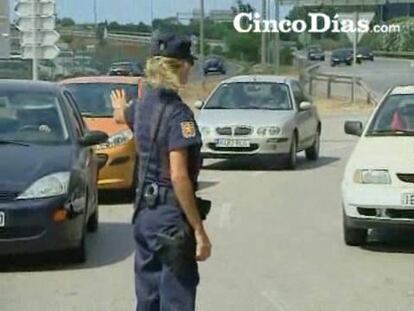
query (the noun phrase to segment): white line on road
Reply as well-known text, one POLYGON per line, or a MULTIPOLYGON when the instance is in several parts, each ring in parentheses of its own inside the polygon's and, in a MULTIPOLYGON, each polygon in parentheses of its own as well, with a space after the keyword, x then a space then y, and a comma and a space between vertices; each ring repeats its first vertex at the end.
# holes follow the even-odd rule
POLYGON ((221 207, 219 217, 219 222, 218 224, 219 228, 224 229, 228 229, 232 226, 231 219, 232 204, 230 203, 224 203, 221 207))
POLYGON ((287 307, 285 303, 278 298, 279 295, 278 295, 276 291, 262 291, 260 294, 270 303, 274 311, 289 311, 293 309, 287 307))

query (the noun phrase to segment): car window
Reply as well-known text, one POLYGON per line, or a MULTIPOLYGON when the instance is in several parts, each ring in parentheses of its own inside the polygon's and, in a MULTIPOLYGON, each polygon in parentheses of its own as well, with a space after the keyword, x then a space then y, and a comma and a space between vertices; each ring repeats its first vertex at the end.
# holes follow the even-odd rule
POLYGON ((30 92, 8 91, 2 91, 0 94, 0 139, 5 140, 12 140, 36 144, 53 144, 68 143, 69 137, 64 116, 64 112, 58 98, 55 94, 30 92))
POLYGON ((292 90, 295 100, 296 104, 298 104, 298 105, 302 102, 307 100, 307 99, 303 91, 303 90, 298 82, 294 81, 292 83, 292 90))
POLYGON ((289 95, 289 89, 287 85, 283 83, 253 82, 241 82, 239 83, 230 83, 222 84, 215 92, 206 104, 204 109, 240 109, 287 110, 291 110, 292 106, 289 95))
POLYGON ((367 135, 414 135, 414 94, 409 95, 390 95, 383 103, 376 113, 371 123, 367 132, 367 135))
POLYGON ((87 127, 83 119, 75 101, 72 96, 69 92, 64 92, 65 97, 69 104, 71 112, 73 115, 75 123, 77 130, 81 136, 83 136, 87 130, 87 127))
POLYGON ((84 84, 70 84, 65 86, 71 93, 82 115, 88 117, 102 117, 113 118, 113 110, 110 96, 113 90, 123 89, 126 93, 128 101, 138 98, 138 86, 134 84, 110 83, 88 83, 84 84))

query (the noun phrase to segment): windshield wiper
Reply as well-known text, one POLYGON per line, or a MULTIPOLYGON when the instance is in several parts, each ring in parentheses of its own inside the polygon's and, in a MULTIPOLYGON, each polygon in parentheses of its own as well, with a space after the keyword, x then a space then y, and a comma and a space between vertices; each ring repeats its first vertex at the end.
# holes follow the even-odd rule
POLYGON ((20 142, 11 140, 0 140, 0 145, 16 145, 21 146, 28 147, 31 145, 24 143, 20 142))
POLYGON ((238 109, 236 108, 220 107, 219 106, 215 107, 214 106, 212 107, 205 107, 204 109, 219 110, 223 110, 234 109, 238 109))
POLYGON ((401 130, 403 129, 395 130, 391 130, 387 129, 389 130, 374 130, 369 132, 370 135, 382 135, 380 134, 386 135, 390 134, 389 135, 393 134, 394 135, 398 135, 402 134, 402 135, 406 134, 410 135, 414 135, 414 130, 401 130))

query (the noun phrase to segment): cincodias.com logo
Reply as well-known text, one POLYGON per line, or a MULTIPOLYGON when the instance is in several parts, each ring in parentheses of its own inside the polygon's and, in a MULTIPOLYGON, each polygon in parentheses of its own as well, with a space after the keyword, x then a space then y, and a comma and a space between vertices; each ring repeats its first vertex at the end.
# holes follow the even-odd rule
POLYGON ((329 31, 335 33, 365 33, 370 32, 381 33, 400 32, 400 25, 374 25, 371 29, 370 24, 370 20, 364 19, 342 18, 337 14, 332 19, 329 15, 322 13, 308 13, 310 25, 304 20, 293 20, 286 19, 278 21, 273 19, 269 20, 261 20, 261 15, 256 12, 254 13, 241 13, 235 16, 233 23, 235 30, 241 33, 250 33, 248 32, 261 33, 263 32, 268 33, 274 32, 287 33, 293 32, 298 33, 302 33, 306 32, 311 33, 321 33, 329 31))

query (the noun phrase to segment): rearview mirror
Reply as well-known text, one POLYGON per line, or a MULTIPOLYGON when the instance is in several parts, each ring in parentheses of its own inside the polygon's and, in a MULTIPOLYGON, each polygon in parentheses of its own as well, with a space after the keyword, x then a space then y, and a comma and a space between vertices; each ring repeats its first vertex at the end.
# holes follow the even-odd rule
POLYGON ((301 102, 299 106, 300 110, 304 110, 303 111, 311 109, 312 105, 310 102, 304 101, 302 102, 301 102))
POLYGON ((363 123, 360 121, 346 121, 345 124, 344 129, 346 134, 357 136, 361 136, 363 132, 363 123))
POLYGON ((199 110, 203 107, 204 103, 202 100, 198 100, 194 103, 194 107, 199 110))
POLYGON ((109 137, 108 136, 106 133, 99 131, 91 131, 85 134, 85 135, 79 142, 81 146, 88 147, 101 144, 107 141, 109 137))

